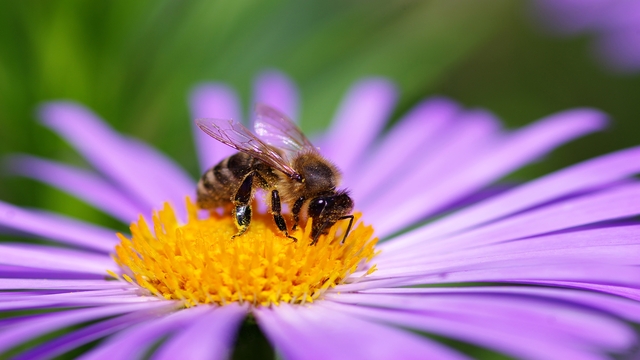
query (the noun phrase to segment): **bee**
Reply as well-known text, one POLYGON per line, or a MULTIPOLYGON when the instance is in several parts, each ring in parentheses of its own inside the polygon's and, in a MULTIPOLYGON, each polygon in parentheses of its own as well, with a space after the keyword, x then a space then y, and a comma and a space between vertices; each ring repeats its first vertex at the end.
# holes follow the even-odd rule
POLYGON ((207 119, 196 119, 197 126, 211 137, 239 151, 239 152, 221 161, 203 174, 197 185, 197 205, 203 209, 213 209, 221 207, 230 207, 238 230, 232 239, 245 233, 251 222, 252 213, 251 202, 256 189, 262 189, 266 192, 265 196, 276 226, 288 238, 297 241, 289 232, 282 214, 282 204, 288 204, 293 220, 292 232, 297 228, 301 216, 312 220, 311 245, 315 245, 322 234, 327 234, 329 230, 337 221, 349 219, 349 224, 342 240, 343 244, 355 218, 351 213, 355 203, 345 190, 337 190, 340 179, 340 173, 336 166, 322 156, 296 125, 284 114, 273 108, 263 104, 257 104, 254 125, 255 134, 241 124, 233 120, 207 119))

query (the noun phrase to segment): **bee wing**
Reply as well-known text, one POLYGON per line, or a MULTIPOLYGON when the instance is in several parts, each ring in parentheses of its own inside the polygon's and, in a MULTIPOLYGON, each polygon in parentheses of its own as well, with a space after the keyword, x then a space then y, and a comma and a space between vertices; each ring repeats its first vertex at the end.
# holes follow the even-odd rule
POLYGON ((268 164, 292 178, 300 178, 300 175, 294 170, 290 164, 274 147, 270 146, 261 140, 243 125, 233 120, 229 120, 205 118, 200 118, 195 120, 198 127, 211 137, 237 150, 248 154, 268 164))
POLYGON ((318 153, 317 149, 305 136, 292 120, 278 110, 264 104, 257 104, 255 109, 256 115, 254 122, 254 130, 260 139, 269 145, 279 149, 283 151, 287 159, 292 160, 298 154, 305 152, 311 152, 318 153))

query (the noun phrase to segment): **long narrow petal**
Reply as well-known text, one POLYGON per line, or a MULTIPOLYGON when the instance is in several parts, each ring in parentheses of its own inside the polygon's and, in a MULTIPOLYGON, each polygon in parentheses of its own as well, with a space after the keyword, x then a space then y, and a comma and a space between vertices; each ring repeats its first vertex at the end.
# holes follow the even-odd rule
POLYGON ((0 278, 0 290, 21 290, 25 289, 54 290, 95 290, 119 288, 133 288, 131 284, 121 281, 93 280, 80 280, 74 279, 68 280, 46 279, 8 279, 0 278))
POLYGON ((154 359, 161 360, 169 360, 181 358, 193 360, 204 360, 227 359, 231 354, 232 345, 236 336, 239 326, 248 311, 245 307, 234 304, 229 304, 205 313, 188 325, 182 330, 166 341, 154 355, 154 359))
POLYGON ((294 82, 287 75, 275 70, 270 70, 261 73, 255 80, 253 88, 253 104, 262 103, 273 107, 279 110, 288 116, 294 121, 299 122, 299 100, 298 91, 294 82))
MULTIPOLYGON (((516 215, 482 227, 444 238, 430 239, 428 243, 423 243, 426 239, 420 230, 401 236, 408 239, 413 237, 422 238, 423 245, 412 246, 414 250, 421 249, 427 253, 432 254, 443 253, 454 248, 464 248, 468 246, 479 246, 538 235, 584 225, 587 225, 602 221, 624 218, 640 214, 640 183, 633 182, 596 193, 553 204, 516 215)), ((417 244, 419 239, 411 239, 410 242, 417 244)))
POLYGON ((14 311, 32 309, 50 309, 70 307, 102 306, 109 305, 120 305, 130 303, 144 303, 162 301, 150 296, 129 295, 131 296, 123 296, 85 297, 79 296, 66 299, 52 299, 50 298, 38 299, 34 297, 28 300, 17 300, 0 303, 0 311, 14 311))
POLYGON ((623 286, 619 285, 603 284, 576 281, 558 280, 530 280, 522 280, 521 283, 528 284, 558 286, 568 288, 590 290, 624 297, 638 301, 640 301, 640 288, 636 286, 636 287, 623 286))
MULTIPOLYGON (((149 156, 154 150, 119 135, 103 122, 94 114, 82 106, 73 103, 57 102, 47 104, 41 107, 40 114, 44 124, 55 131, 73 145, 92 165, 106 176, 120 185, 131 199, 140 202, 146 209, 160 208, 172 190, 166 186, 165 181, 155 181, 156 171, 149 173, 149 168, 159 166, 163 168, 156 170, 163 173, 165 177, 180 176, 174 173, 175 167, 166 167, 166 162, 158 162, 159 155, 149 156)), ((177 186, 182 182, 176 181, 177 186)))
POLYGON ((66 311, 35 316, 25 318, 23 322, 19 319, 11 325, 0 330, 0 352, 3 352, 24 342, 55 330, 60 329, 77 324, 141 310, 155 310, 155 314, 162 313, 166 313, 176 308, 176 304, 168 301, 159 301, 155 302, 149 302, 132 304, 105 306, 83 309, 66 311))
POLYGON ((518 332, 513 328, 509 332, 494 326, 487 326, 487 322, 472 321, 465 316, 457 316, 453 314, 443 314, 435 312, 425 313, 401 311, 335 304, 328 303, 322 305, 335 312, 343 312, 362 317, 366 319, 388 323, 398 326, 407 327, 445 336, 491 348, 511 355, 517 358, 546 359, 583 359, 592 360, 609 358, 604 355, 599 355, 588 349, 578 347, 573 344, 567 344, 556 341, 548 341, 533 337, 522 336, 524 332, 518 332))
POLYGON ((56 187, 81 199, 110 215, 126 223, 136 219, 143 211, 147 211, 133 202, 115 187, 96 174, 86 170, 60 163, 25 155, 11 156, 9 163, 10 170, 17 174, 35 179, 56 187))
POLYGON ((500 294, 508 296, 514 296, 516 300, 520 296, 529 296, 555 302, 561 301, 567 304, 577 304, 584 307, 601 311, 635 322, 640 322, 640 302, 596 292, 554 287, 556 288, 531 286, 476 286, 474 287, 449 287, 427 288, 378 288, 365 291, 361 293, 410 295, 422 294, 426 295, 433 294, 500 294))
MULTIPOLYGON (((193 118, 205 118, 232 119, 242 123, 242 114, 236 93, 230 88, 225 85, 218 83, 206 83, 198 86, 192 90, 189 99, 191 114, 193 118)), ((198 157, 200 162, 201 171, 205 171, 215 165, 223 159, 237 151, 211 138, 196 126, 195 122, 191 121, 193 128, 198 157)))
MULTIPOLYGON (((425 238, 436 237, 464 230, 485 223, 490 222, 537 205, 565 196, 600 187, 631 176, 640 172, 640 147, 635 147, 592 159, 548 175, 522 185, 511 190, 454 213, 423 227, 422 234, 425 238)), ((383 246, 386 252, 396 248, 401 249, 410 245, 411 241, 388 241, 383 246)))
POLYGON ((621 350, 632 345, 636 339, 636 335, 630 326, 616 317, 574 304, 559 303, 556 299, 504 293, 462 292, 441 292, 405 294, 334 294, 327 298, 334 301, 361 306, 371 306, 388 308, 405 311, 414 311, 432 313, 447 313, 473 321, 483 319, 495 329, 502 329, 506 331, 520 332, 522 336, 547 341, 557 341, 569 345, 573 343, 578 345, 595 347, 611 350, 621 350), (549 322, 549 318, 554 318, 553 324, 549 322))
POLYGON ((254 311, 260 326, 279 351, 287 358, 296 359, 412 359, 434 358, 441 359, 462 359, 466 357, 425 337, 420 337, 409 332, 363 320, 341 313, 330 311, 315 304, 312 308, 294 307, 283 305, 272 308, 260 308, 254 311))
POLYGON ((43 269, 106 275, 108 270, 114 271, 118 271, 118 267, 112 259, 108 256, 84 251, 50 247, 46 246, 21 244, 0 244, 0 263, 8 265, 27 266, 33 268, 39 268, 43 269))
POLYGON ((412 154, 413 164, 399 172, 395 173, 386 186, 377 196, 370 196, 369 200, 360 204, 363 213, 367 214, 371 213, 374 220, 379 213, 400 207, 404 207, 405 199, 421 196, 421 192, 426 191, 456 173, 471 166, 499 141, 500 131, 499 120, 492 114, 485 111, 476 110, 466 112, 458 116, 456 120, 427 153, 412 154))
POLYGON ((81 328, 77 330, 44 343, 19 354, 13 359, 18 360, 50 359, 83 345, 120 331, 136 324, 157 316, 155 309, 145 310, 136 311, 92 324, 81 328))
POLYGON ((105 278, 104 274, 73 271, 55 270, 43 268, 36 268, 24 266, 17 266, 0 264, 0 277, 8 279, 37 279, 60 280, 100 280, 105 278))
MULTIPOLYGON (((454 118, 460 111, 459 106, 454 102, 445 98, 433 98, 419 104, 386 134, 372 150, 365 154, 362 163, 350 168, 344 168, 344 185, 351 189, 353 198, 358 206, 369 196, 375 196, 375 191, 387 183, 392 182, 394 177, 399 173, 415 168, 416 153, 425 154, 434 154, 434 143, 451 127, 454 118), (381 171, 381 165, 384 165, 384 171, 381 171)), ((418 160, 422 162, 425 158, 421 156, 418 160)))
POLYGON ((618 285, 636 287, 640 287, 640 270, 635 266, 624 266, 612 265, 596 261, 576 261, 570 257, 565 259, 556 259, 552 261, 541 259, 520 259, 500 261, 465 266, 434 268, 426 266, 417 266, 379 270, 367 277, 366 281, 382 280, 394 277, 405 278, 404 285, 408 285, 475 282, 502 282, 523 283, 540 280, 585 282, 595 284, 618 285))
POLYGON ((185 201, 186 196, 192 196, 195 192, 195 181, 180 167, 171 159, 150 146, 134 138, 128 138, 129 151, 143 156, 140 162, 136 165, 140 177, 139 181, 146 184, 155 182, 162 192, 162 202, 167 201, 174 205, 179 219, 186 221, 186 212, 183 205, 185 201))
POLYGON ((152 345, 163 337, 180 331, 187 326, 209 312, 210 308, 204 306, 180 310, 170 315, 146 321, 119 333, 83 356, 82 359, 128 359, 141 357, 149 348, 152 345))
POLYGON ((445 273, 467 270, 479 270, 484 267, 489 268, 496 268, 502 266, 509 267, 515 264, 531 263, 541 267, 552 266, 562 261, 567 262, 585 262, 593 265, 602 264, 631 266, 639 264, 640 244, 620 246, 593 246, 576 249, 548 250, 540 250, 510 254, 493 255, 486 255, 479 257, 467 257, 462 253, 459 258, 452 258, 435 262, 416 261, 384 266, 378 275, 382 276, 390 274, 386 269, 391 269, 396 274, 407 271, 413 274, 421 270, 424 274, 445 273))
POLYGON ((401 229, 418 220, 432 214, 449 203, 472 193, 520 167, 536 159, 560 145, 568 141, 602 128, 605 122, 605 116, 601 113, 594 110, 584 109, 563 112, 539 121, 509 136, 503 141, 498 143, 493 150, 488 151, 474 163, 447 177, 437 184, 419 193, 404 198, 401 206, 392 211, 385 207, 375 215, 369 216, 369 220, 376 224, 376 230, 378 235, 383 237, 401 229))
POLYGON ((78 297, 84 298, 89 297, 117 297, 138 296, 143 292, 132 289, 122 288, 115 288, 113 289, 106 289, 82 291, 63 292, 55 291, 40 291, 36 292, 34 291, 26 292, 22 291, 0 292, 0 302, 4 302, 18 300, 45 299, 45 298, 54 299, 62 299, 78 297))
POLYGON ((525 258, 537 258, 572 257, 576 259, 595 260, 623 265, 634 265, 640 263, 640 225, 626 225, 598 228, 591 228, 579 231, 573 231, 496 243, 484 246, 462 247, 454 253, 446 252, 427 256, 429 261, 425 261, 425 255, 412 253, 404 254, 397 253, 391 256, 381 257, 375 260, 379 267, 403 266, 413 264, 440 264, 450 266, 502 259, 525 258))
POLYGON ((394 86, 388 81, 381 79, 368 79, 359 82, 352 87, 343 102, 324 140, 322 149, 323 153, 341 169, 352 167, 370 145, 383 127, 395 104, 397 95, 394 86))
POLYGON ((59 215, 45 212, 38 212, 24 209, 0 201, 0 225, 13 229, 25 232, 33 235, 67 244, 98 250, 106 253, 113 250, 118 240, 113 231, 59 215))

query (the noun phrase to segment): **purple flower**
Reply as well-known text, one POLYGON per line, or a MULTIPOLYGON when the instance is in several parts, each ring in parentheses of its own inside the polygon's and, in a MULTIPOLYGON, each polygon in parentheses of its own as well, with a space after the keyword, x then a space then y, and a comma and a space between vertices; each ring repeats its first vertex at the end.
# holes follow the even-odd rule
MULTIPOLYGON (((48 240, 50 244, 2 243, 0 254, 0 306, 5 312, 35 310, 30 316, 10 313, 1 320, 0 351, 5 352, 42 335, 74 326, 70 330, 17 353, 18 358, 49 358, 102 338, 84 358, 136 358, 153 348, 155 359, 227 358, 242 320, 250 312, 277 351, 286 359, 358 359, 467 358, 459 351, 409 329, 475 344, 518 358, 555 359, 603 359, 632 351, 639 338, 630 323, 640 321, 640 225, 635 218, 640 212, 640 185, 634 176, 640 172, 640 147, 623 150, 581 163, 507 190, 493 186, 498 179, 543 156, 561 144, 604 127, 605 115, 593 109, 575 109, 555 114, 512 132, 501 128, 498 118, 485 110, 468 110, 445 98, 431 98, 417 105, 387 132, 382 131, 397 98, 393 85, 382 79, 364 79, 351 88, 328 131, 317 139, 322 152, 344 171, 344 185, 349 188, 357 206, 380 240, 374 273, 360 266, 335 288, 329 288, 311 303, 281 301, 278 306, 255 306, 249 301, 229 301, 223 305, 184 306, 188 300, 167 300, 132 282, 107 277, 107 271, 122 273, 111 254, 118 243, 114 231, 58 215, 0 203, 0 225, 48 240)), ((60 188, 127 223, 169 202, 184 222, 186 211, 180 211, 185 196, 194 194, 195 182, 179 166, 147 145, 116 133, 87 109, 74 103, 56 102, 45 104, 39 112, 44 124, 59 134, 81 153, 93 167, 91 171, 25 155, 12 157, 11 170, 60 188)), ((194 117, 242 118, 236 94, 224 84, 203 84, 193 91, 190 104, 194 117)), ((298 114, 297 92, 291 82, 281 74, 270 71, 256 81, 254 100, 267 102, 289 114, 298 114)), ((203 171, 232 153, 230 149, 194 130, 203 171)))
POLYGON ((555 33, 570 36, 586 33, 594 36, 593 52, 600 61, 612 70, 620 72, 636 72, 640 70, 640 1, 634 0, 533 0, 533 13, 543 26, 555 33))

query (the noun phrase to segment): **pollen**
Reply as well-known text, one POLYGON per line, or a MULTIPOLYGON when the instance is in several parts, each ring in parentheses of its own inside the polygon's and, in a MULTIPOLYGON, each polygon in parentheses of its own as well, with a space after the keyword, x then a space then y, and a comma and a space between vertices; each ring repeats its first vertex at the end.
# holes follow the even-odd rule
POLYGON ((376 254, 375 245, 378 239, 373 236, 373 228, 359 222, 360 213, 355 214, 356 223, 342 244, 348 221, 338 222, 326 235, 322 235, 316 245, 310 246, 311 221, 289 234, 297 238, 297 243, 286 237, 276 228, 271 214, 255 213, 248 230, 241 237, 231 238, 238 231, 232 217, 211 212, 207 218, 200 219, 195 205, 187 198, 188 220, 186 224, 179 224, 172 206, 165 204, 162 210, 154 212, 151 228, 142 216, 130 226, 131 238, 118 234, 121 241, 116 247, 113 257, 122 270, 122 278, 143 288, 155 295, 169 300, 183 300, 186 307, 204 304, 217 304, 222 305, 233 302, 247 303, 256 306, 266 306, 282 303, 302 304, 316 300, 328 289, 340 284, 353 272, 365 270, 368 275, 376 269, 369 263, 376 254))

